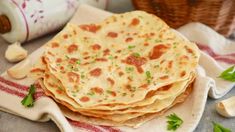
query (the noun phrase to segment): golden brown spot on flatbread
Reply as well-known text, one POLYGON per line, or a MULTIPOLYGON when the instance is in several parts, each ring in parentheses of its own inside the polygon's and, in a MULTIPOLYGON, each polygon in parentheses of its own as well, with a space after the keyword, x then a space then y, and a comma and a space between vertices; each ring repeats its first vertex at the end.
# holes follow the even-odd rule
POLYGON ((80 98, 80 101, 83 102, 87 102, 91 99, 89 97, 85 96, 84 96, 80 98))
POLYGON ((60 46, 59 45, 57 42, 52 42, 51 45, 52 48, 56 48, 60 46))
POLYGON ((56 61, 57 63, 61 63, 62 61, 62 59, 61 58, 57 58, 56 61))
POLYGON ((76 73, 72 72, 68 72, 67 74, 69 81, 70 82, 79 83, 79 75, 76 73))
POLYGON ((164 80, 169 78, 170 77, 166 75, 161 77, 159 78, 163 80, 164 80))
POLYGON ((169 50, 169 47, 165 45, 162 44, 154 46, 154 48, 152 50, 149 54, 149 56, 150 60, 157 59, 161 57, 167 50, 168 48, 169 50))
POLYGON ((90 75, 96 77, 100 76, 102 72, 101 68, 96 68, 90 71, 90 75))
POLYGON ((118 37, 118 34, 114 32, 110 32, 106 35, 109 37, 114 38, 118 37))
POLYGON ((99 94, 103 94, 103 92, 104 92, 102 88, 98 87, 95 87, 91 88, 91 90, 92 91, 99 94))
POLYGON ((40 68, 35 68, 30 71, 31 72, 33 73, 34 72, 45 72, 45 70, 40 68))
POLYGON ((180 73, 180 77, 182 77, 186 75, 186 73, 187 72, 183 71, 180 73))
POLYGON ((141 66, 145 64, 147 61, 144 57, 137 57, 132 54, 133 55, 128 56, 125 60, 122 60, 122 62, 130 65, 134 65, 137 69, 137 70, 139 73, 143 73, 143 70, 141 66))
POLYGON ((130 42, 134 39, 130 37, 129 37, 127 38, 126 38, 125 42, 130 42))
POLYGON ((86 25, 80 25, 79 27, 85 31, 92 32, 92 33, 96 33, 101 27, 101 26, 93 24, 90 24, 86 25))
POLYGON ((98 58, 94 59, 97 61, 104 62, 108 60, 105 58, 98 58))
POLYGON ((68 37, 68 34, 64 34, 63 37, 65 39, 69 38, 68 37))
POLYGON ((115 82, 115 81, 109 77, 108 76, 107 81, 113 86, 115 82))
POLYGON ((121 71, 117 74, 119 74, 119 76, 123 76, 125 74, 121 71))
POLYGON ((159 91, 166 91, 170 89, 173 85, 171 84, 164 86, 156 90, 159 91))
POLYGON ((109 55, 110 54, 110 50, 109 49, 105 49, 103 52, 103 56, 109 55))
POLYGON ((130 24, 130 25, 135 26, 137 26, 140 22, 138 18, 133 18, 130 24))
POLYGON ((168 64, 168 69, 171 69, 173 64, 173 61, 169 61, 168 64))
POLYGON ((101 46, 99 44, 96 44, 92 45, 92 47, 93 50, 97 50, 101 49, 101 46))
POLYGON ((69 60, 69 64, 74 64, 79 60, 76 58, 70 58, 69 60))
POLYGON ((71 44, 67 49, 68 53, 70 53, 74 52, 78 50, 78 46, 74 44, 71 44))

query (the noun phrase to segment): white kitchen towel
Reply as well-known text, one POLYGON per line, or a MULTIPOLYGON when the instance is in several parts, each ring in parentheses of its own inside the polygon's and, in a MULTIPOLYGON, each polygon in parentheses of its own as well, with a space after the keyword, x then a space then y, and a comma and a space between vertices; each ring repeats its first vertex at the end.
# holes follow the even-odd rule
POLYGON ((219 98, 223 96, 233 88, 234 84, 230 82, 222 80, 223 79, 218 78, 218 77, 222 71, 233 65, 235 65, 235 42, 227 39, 210 28, 200 23, 190 23, 178 29, 178 31, 184 35, 187 38, 192 41, 196 42, 199 48, 200 48, 202 52, 199 64, 205 69, 206 73, 207 76, 210 77, 212 86, 209 92, 209 96, 213 98, 219 98))
MULTIPOLYGON (((9 77, 6 72, 1 75, 0 80, 0 104, 1 110, 35 121, 45 121, 52 119, 57 124, 61 131, 71 132, 74 131, 93 131, 97 132, 130 131, 140 132, 143 131, 154 132, 159 131, 163 132, 166 131, 166 116, 174 112, 181 117, 184 121, 182 125, 177 131, 191 132, 195 129, 203 113, 209 91, 211 97, 218 98, 222 96, 230 90, 235 83, 228 82, 221 79, 217 78, 222 71, 229 66, 234 64, 235 59, 234 54, 235 45, 218 34, 211 29, 201 24, 193 23, 192 24, 186 25, 178 30, 190 40, 197 42, 202 54, 200 60, 200 65, 197 69, 197 75, 192 94, 187 99, 183 104, 174 107, 161 116, 148 122, 136 129, 125 127, 115 127, 97 126, 72 120, 66 119, 54 101, 50 98, 45 96, 37 84, 37 91, 35 95, 36 101, 33 108, 25 108, 20 102, 27 92, 28 86, 35 81, 30 78, 26 78, 22 80, 14 80, 9 77)), ((73 23, 79 24, 84 23, 98 22, 111 15, 112 14, 86 5, 80 5, 75 15, 71 21, 73 23)), ((37 60, 43 52, 44 48, 43 46, 30 55, 29 58, 32 64, 37 60)))

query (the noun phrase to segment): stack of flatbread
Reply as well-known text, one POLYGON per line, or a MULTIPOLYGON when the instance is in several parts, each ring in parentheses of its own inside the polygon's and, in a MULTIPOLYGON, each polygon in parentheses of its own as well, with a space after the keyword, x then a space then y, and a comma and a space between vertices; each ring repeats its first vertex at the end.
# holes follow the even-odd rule
POLYGON ((54 99, 59 105, 65 116, 71 119, 101 125, 116 126, 127 125, 125 126, 137 127, 147 121, 157 117, 176 104, 183 102, 190 93, 193 87, 193 82, 195 78, 195 69, 198 64, 199 56, 199 51, 195 44, 188 41, 169 27, 159 18, 141 11, 135 11, 126 13, 114 15, 106 19, 102 23, 78 25, 69 24, 46 45, 46 49, 40 61, 30 72, 39 78, 41 84, 46 94, 54 99))

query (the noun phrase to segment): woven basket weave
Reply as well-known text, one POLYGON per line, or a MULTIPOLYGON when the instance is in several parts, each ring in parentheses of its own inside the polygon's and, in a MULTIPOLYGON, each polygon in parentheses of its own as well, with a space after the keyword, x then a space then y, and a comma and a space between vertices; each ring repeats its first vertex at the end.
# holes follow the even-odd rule
POLYGON ((211 27, 218 32, 224 35, 225 36, 229 36, 235 29, 235 0, 132 0, 133 3, 136 8, 136 9, 143 10, 156 15, 163 19, 164 21, 172 27, 177 28, 187 23, 192 22, 200 22, 205 24, 211 27))

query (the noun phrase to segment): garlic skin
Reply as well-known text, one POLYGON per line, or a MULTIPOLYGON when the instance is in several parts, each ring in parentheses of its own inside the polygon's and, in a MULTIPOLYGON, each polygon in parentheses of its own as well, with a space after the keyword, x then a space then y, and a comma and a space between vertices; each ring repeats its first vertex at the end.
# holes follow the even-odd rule
POLYGON ((216 104, 216 109, 219 114, 225 117, 235 117, 235 96, 231 97, 227 99, 221 101, 216 104))
POLYGON ((7 73, 11 78, 16 79, 22 79, 26 77, 30 70, 31 66, 30 60, 28 58, 26 59, 15 66, 14 66, 11 68, 7 70, 7 73))
POLYGON ((16 42, 12 44, 8 46, 8 47, 5 53, 5 58, 10 62, 18 62, 26 58, 28 54, 28 51, 23 48, 19 42, 16 42))

